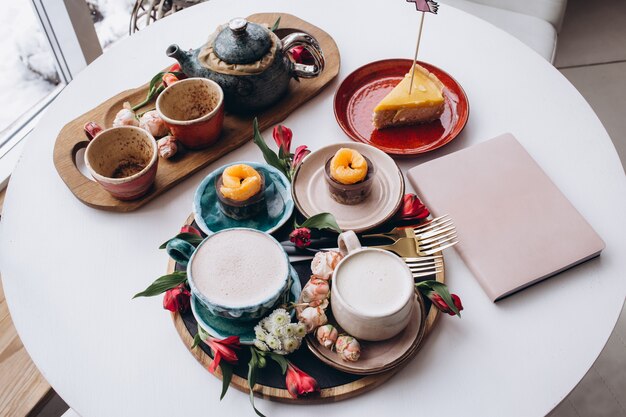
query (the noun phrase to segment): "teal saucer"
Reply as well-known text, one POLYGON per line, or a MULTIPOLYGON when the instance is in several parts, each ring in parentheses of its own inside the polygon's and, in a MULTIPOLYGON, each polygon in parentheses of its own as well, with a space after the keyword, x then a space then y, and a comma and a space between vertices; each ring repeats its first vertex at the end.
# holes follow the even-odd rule
MULTIPOLYGON (((245 321, 229 319, 214 315, 201 305, 201 304, 193 294, 191 300, 191 309, 194 317, 201 327, 212 336, 221 339, 231 336, 239 336, 241 343, 245 345, 252 345, 255 338, 254 328, 258 323, 259 320, 249 320, 245 321)), ((290 277, 292 282, 289 293, 288 302, 296 302, 300 295, 302 289, 299 277, 294 268, 290 266, 290 277)))
POLYGON ((237 162, 222 166, 209 174, 199 185, 194 195, 193 210, 196 223, 204 233, 209 234, 222 230, 235 227, 244 227, 254 229, 268 233, 272 233, 285 223, 292 216, 294 204, 291 194, 291 184, 284 174, 277 169, 269 165, 255 162, 237 162), (225 168, 236 163, 244 163, 263 173, 265 180, 265 200, 268 208, 253 218, 244 220, 235 220, 227 216, 220 210, 215 183, 215 179, 222 174, 225 168))

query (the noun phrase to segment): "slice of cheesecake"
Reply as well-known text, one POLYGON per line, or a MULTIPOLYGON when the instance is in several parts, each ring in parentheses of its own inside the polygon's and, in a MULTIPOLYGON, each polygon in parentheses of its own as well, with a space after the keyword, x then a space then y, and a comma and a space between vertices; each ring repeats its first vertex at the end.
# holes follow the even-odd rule
POLYGON ((387 94, 375 108, 373 115, 373 124, 376 129, 396 126, 417 124, 430 122, 439 118, 444 110, 444 99, 442 93, 444 86, 435 75, 420 65, 416 64, 413 86, 409 94, 409 88, 411 81, 411 72, 409 72, 391 92, 387 94))

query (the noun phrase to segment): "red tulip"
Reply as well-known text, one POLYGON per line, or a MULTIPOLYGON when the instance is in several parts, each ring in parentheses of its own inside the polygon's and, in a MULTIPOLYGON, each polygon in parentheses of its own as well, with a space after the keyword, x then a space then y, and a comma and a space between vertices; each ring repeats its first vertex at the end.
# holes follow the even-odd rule
POLYGON ((311 151, 308 149, 306 145, 301 145, 296 148, 294 156, 292 162, 292 169, 295 169, 302 161, 311 151))
POLYGON ((305 396, 309 394, 320 390, 316 380, 309 375, 298 368, 289 361, 286 376, 286 383, 287 389, 292 396, 292 397, 297 398, 301 396, 305 396))
MULTIPOLYGON (((438 308, 439 310, 452 316, 457 315, 447 304, 440 295, 432 291, 428 296, 434 306, 438 308)), ((461 301, 457 294, 451 294, 455 306, 459 312, 463 310, 463 306, 461 301)))
POLYGON ((230 336, 224 339, 217 339, 210 336, 204 341, 212 350, 214 355, 213 360, 208 368, 210 372, 214 373, 222 359, 227 362, 235 364, 238 360, 235 350, 240 348, 240 341, 238 336, 230 336))
POLYGON ((201 232, 192 226, 190 225, 186 225, 182 227, 181 226, 180 233, 189 233, 194 234, 198 236, 201 236, 201 232))
POLYGON ((315 61, 309 50, 308 50, 302 46, 296 46, 289 51, 294 61, 297 63, 308 65, 314 65, 315 61))
POLYGON ((292 138, 293 135, 290 129, 283 125, 276 125, 273 130, 273 137, 278 147, 282 149, 284 155, 289 155, 292 138))
POLYGON ((185 284, 181 284, 176 287, 166 291, 163 300, 163 308, 173 312, 181 312, 185 311, 189 308, 190 300, 190 292, 186 288, 185 284))
POLYGON ((311 230, 305 227, 301 227, 294 230, 290 233, 289 238, 291 242, 295 243, 296 247, 300 248, 304 248, 309 246, 311 242, 311 230))
POLYGON ((426 207, 419 199, 415 194, 405 194, 403 198, 403 203, 400 210, 397 214, 397 217, 402 220, 420 220, 424 219, 430 215, 429 211, 426 207))

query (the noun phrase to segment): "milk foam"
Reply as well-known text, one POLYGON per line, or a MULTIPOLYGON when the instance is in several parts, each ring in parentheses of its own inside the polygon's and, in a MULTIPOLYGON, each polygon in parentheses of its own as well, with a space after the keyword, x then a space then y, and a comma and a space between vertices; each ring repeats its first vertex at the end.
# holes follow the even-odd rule
POLYGON ((216 234, 198 248, 194 256, 191 267, 192 280, 198 292, 211 302, 226 307, 238 308, 253 305, 264 301, 277 293, 285 283, 288 272, 288 265, 285 254, 278 244, 269 237, 261 233, 245 230, 229 230, 216 234))
POLYGON ((378 316, 392 313, 403 307, 408 297, 408 293, 413 291, 412 280, 407 279, 408 272, 402 263, 392 257, 392 255, 377 251, 365 251, 353 254, 341 264, 336 274, 334 285, 339 285, 337 289, 340 295, 347 304, 359 313, 371 316, 378 316))

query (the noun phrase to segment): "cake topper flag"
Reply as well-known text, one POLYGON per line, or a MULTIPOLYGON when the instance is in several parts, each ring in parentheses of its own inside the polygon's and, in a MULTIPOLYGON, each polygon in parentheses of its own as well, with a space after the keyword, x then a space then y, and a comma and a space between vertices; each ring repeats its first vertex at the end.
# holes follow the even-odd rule
POLYGON ((439 7, 438 3, 432 0, 405 0, 410 3, 415 3, 416 9, 417 11, 421 11, 421 17, 418 35, 416 48, 413 63, 411 70, 411 80, 409 86, 409 94, 411 94, 415 72, 415 67, 417 60, 418 53, 421 39, 422 30, 424 19, 425 14, 427 11, 436 15, 439 7))
POLYGON ((430 0, 405 0, 408 2, 415 3, 416 9, 416 10, 424 12, 430 12, 436 14, 439 6, 437 2, 430 0))

